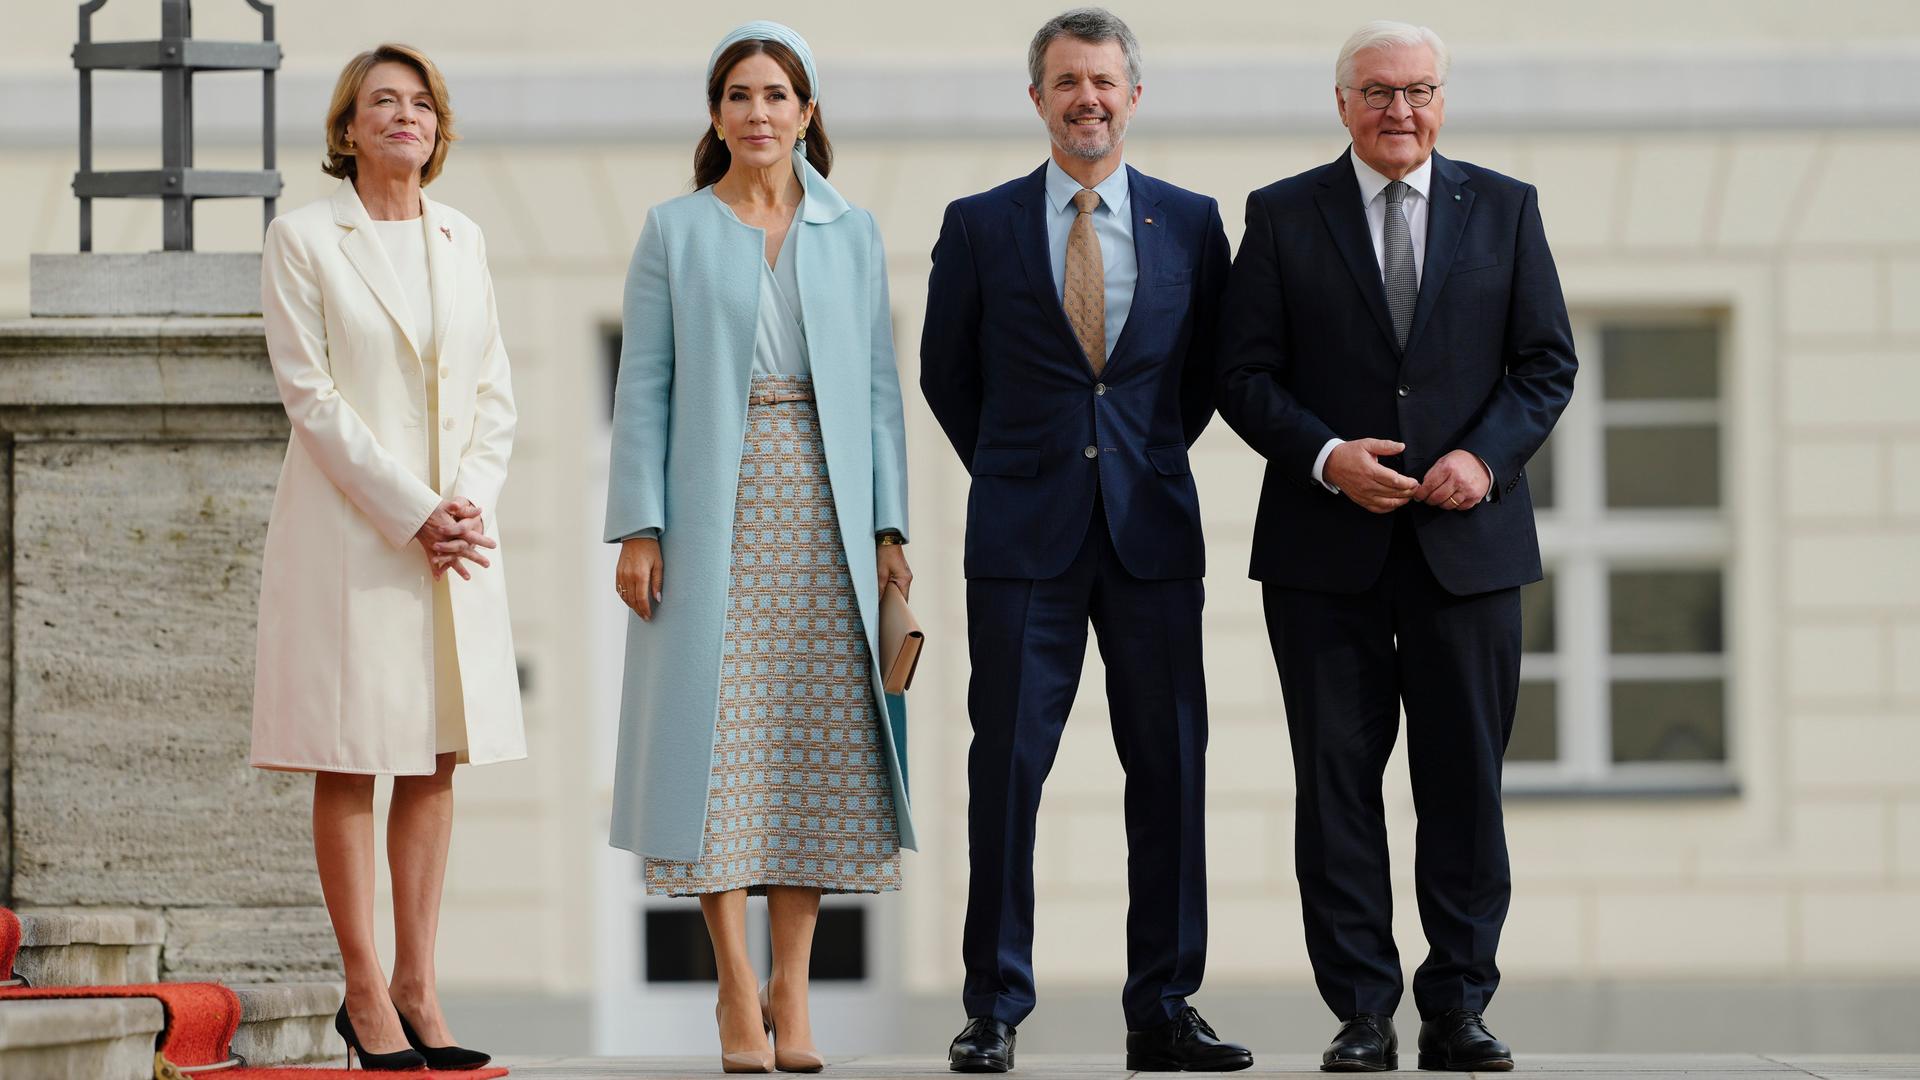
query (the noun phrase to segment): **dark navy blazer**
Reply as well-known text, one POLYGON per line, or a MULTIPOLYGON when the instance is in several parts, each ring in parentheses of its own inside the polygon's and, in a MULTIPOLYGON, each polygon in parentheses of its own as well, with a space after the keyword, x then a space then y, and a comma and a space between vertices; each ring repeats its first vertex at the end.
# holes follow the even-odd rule
POLYGON ((1230 257, 1216 202, 1127 168, 1138 279, 1128 318, 1097 379, 1065 316, 1049 255, 1043 166, 1027 176, 949 204, 935 248, 921 348, 921 386, 928 405, 971 474, 964 570, 969 578, 1049 579, 1064 572, 1082 547, 1098 490, 1116 552, 1127 571, 1141 579, 1198 578, 1205 572, 1198 499, 1186 452, 1213 415, 1213 339, 1230 257))
POLYGON ((1255 190, 1248 199, 1246 231, 1234 263, 1220 333, 1218 381, 1222 417, 1269 461, 1256 521, 1251 576, 1270 585, 1356 594, 1373 584, 1384 567, 1396 515, 1374 515, 1312 480, 1312 465, 1327 439, 1375 437, 1404 442, 1405 455, 1382 462, 1417 480, 1447 452, 1464 447, 1486 461, 1493 474, 1492 499, 1468 511, 1443 511, 1415 503, 1396 513, 1410 514, 1422 552, 1440 585, 1460 596, 1539 581, 1542 569, 1524 465, 1543 443, 1572 393, 1576 361, 1562 293, 1532 186, 1477 166, 1434 155, 1427 239, 1419 293, 1406 349, 1397 346, 1351 157, 1255 190))

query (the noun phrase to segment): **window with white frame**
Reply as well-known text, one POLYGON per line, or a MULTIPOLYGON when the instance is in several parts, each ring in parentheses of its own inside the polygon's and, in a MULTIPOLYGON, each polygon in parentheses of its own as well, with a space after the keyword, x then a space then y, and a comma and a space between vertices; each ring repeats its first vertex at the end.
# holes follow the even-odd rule
POLYGON ((1726 570, 1732 540, 1725 506, 1724 323, 1712 313, 1595 313, 1578 316, 1573 324, 1580 365, 1576 393, 1549 440, 1527 468, 1541 534, 1546 580, 1524 589, 1522 683, 1507 769, 1508 790, 1550 792, 1609 791, 1711 791, 1731 789, 1726 570))

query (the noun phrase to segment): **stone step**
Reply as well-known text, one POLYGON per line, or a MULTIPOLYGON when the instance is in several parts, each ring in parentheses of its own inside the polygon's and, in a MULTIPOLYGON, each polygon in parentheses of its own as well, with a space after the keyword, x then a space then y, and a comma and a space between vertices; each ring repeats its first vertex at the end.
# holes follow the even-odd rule
POLYGON ((232 1043, 232 1053, 257 1066, 307 1063, 342 1058, 345 1046, 333 1028, 333 1018, 343 999, 344 985, 337 982, 241 984, 231 986, 242 1004, 242 1023, 232 1043))
POLYGON ((147 1080, 154 1075, 154 1043, 165 1022, 161 1002, 151 998, 9 1001, 0 1006, 0 1076, 52 1080, 147 1080))
POLYGON ((139 909, 63 908, 18 909, 23 938, 13 971, 35 987, 121 985, 158 982, 161 947, 167 931, 160 912, 139 909))

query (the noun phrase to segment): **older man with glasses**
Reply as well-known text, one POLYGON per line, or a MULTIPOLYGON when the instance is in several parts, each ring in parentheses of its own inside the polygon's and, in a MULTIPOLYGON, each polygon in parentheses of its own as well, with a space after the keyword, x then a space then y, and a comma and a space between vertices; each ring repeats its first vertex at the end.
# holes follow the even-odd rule
POLYGON ((1296 860, 1309 954, 1322 997, 1344 1024, 1321 1063, 1330 1072, 1396 1069, 1398 1044, 1391 1019, 1401 997, 1381 785, 1404 703, 1417 830, 1415 890, 1429 951, 1414 977, 1421 1069, 1509 1070, 1513 1056, 1481 1020, 1499 979, 1495 954, 1511 891, 1501 807, 1501 765, 1517 704, 1522 586, 1543 576, 1524 465, 1543 443, 1571 395, 1576 364, 1564 302, 1532 186, 1433 152, 1444 119, 1448 50, 1430 28, 1376 21, 1351 36, 1337 59, 1336 106, 1353 144, 1337 161, 1253 192, 1229 285, 1218 355, 1219 412, 1269 462, 1255 529, 1251 576, 1263 583, 1265 614, 1284 695, 1296 776, 1296 860))

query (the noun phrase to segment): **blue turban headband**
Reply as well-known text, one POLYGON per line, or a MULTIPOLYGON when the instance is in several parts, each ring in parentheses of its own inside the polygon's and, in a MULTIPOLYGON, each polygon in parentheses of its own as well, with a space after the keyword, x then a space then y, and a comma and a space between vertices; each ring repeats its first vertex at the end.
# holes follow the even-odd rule
POLYGON ((762 20, 748 23, 729 32, 715 47, 709 59, 706 72, 706 81, 711 84, 719 58, 728 48, 742 41, 761 40, 778 42, 790 49, 799 59, 812 90, 812 101, 817 102, 821 96, 821 87, 812 51, 805 40, 796 31, 780 23, 762 20))

